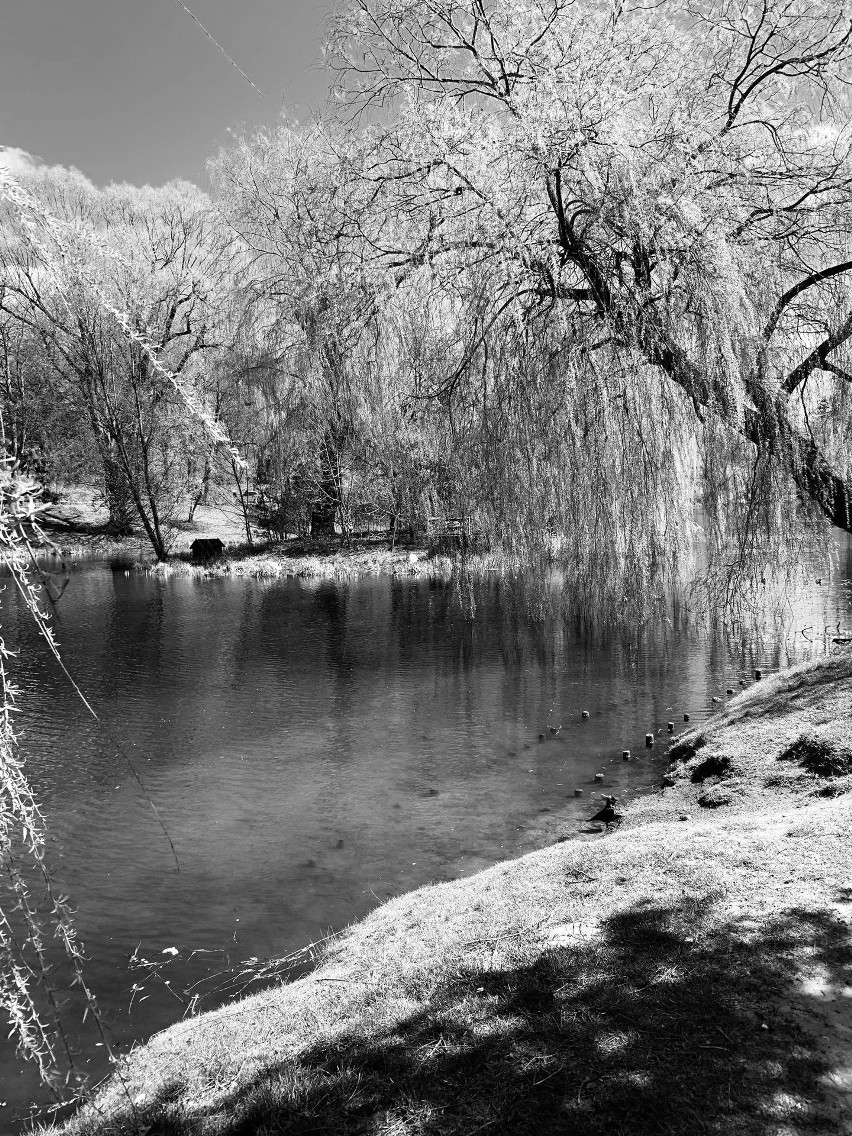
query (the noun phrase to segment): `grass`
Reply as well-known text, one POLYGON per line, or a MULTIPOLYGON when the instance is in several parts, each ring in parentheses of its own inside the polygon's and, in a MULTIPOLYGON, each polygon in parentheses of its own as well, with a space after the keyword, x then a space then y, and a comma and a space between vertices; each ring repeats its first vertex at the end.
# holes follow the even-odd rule
POLYGON ((387 903, 331 943, 320 966, 309 975, 172 1027, 130 1055, 106 1090, 62 1129, 70 1136, 145 1133, 149 1136, 306 1136, 310 1133, 454 1136, 487 1134, 731 1133, 766 1136, 850 1132, 852 1009, 852 897, 850 731, 851 658, 845 655, 775 676, 736 698, 706 727, 677 741, 667 788, 630 806, 620 828, 610 835, 590 831, 462 880, 421 889, 387 903), (820 761, 799 740, 816 735, 820 761))
MULTIPOLYGON (((245 576, 264 579, 292 577, 345 580, 367 575, 411 576, 434 579, 450 579, 459 564, 447 555, 431 555, 422 549, 392 548, 374 541, 358 543, 349 548, 342 548, 337 545, 293 541, 271 545, 258 550, 244 545, 226 549, 224 557, 204 563, 194 563, 187 557, 173 558, 163 563, 139 562, 137 567, 151 574, 165 577, 180 575, 204 577, 217 576, 245 576)), ((478 555, 466 559, 465 566, 472 575, 477 576, 502 569, 496 556, 478 555)))

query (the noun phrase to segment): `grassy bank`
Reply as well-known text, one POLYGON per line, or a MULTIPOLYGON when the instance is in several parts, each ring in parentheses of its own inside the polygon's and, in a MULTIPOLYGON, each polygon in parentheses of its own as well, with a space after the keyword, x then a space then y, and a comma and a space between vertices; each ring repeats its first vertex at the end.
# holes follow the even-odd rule
MULTIPOLYGON (((450 556, 429 554, 423 548, 391 547, 384 535, 351 540, 345 547, 338 539, 269 541, 257 534, 253 545, 247 544, 244 523, 230 509, 198 506, 192 523, 181 524, 170 531, 170 559, 160 563, 154 561, 150 543, 141 530, 121 539, 111 536, 107 530, 105 509, 79 487, 64 488, 60 502, 50 507, 42 524, 50 545, 44 551, 58 553, 67 561, 94 559, 122 560, 137 570, 161 577, 180 576, 204 577, 235 576, 269 579, 292 577, 345 580, 367 575, 386 575, 446 579, 452 576, 456 563, 450 556), (219 537, 226 547, 223 556, 198 564, 191 559, 191 543, 198 537, 219 537)), ((503 556, 485 554, 468 557, 464 565, 475 576, 509 568, 503 556)))
MULTIPOLYGON (((56 500, 47 505, 40 519, 40 525, 49 544, 45 551, 55 551, 67 559, 119 559, 144 563, 153 557, 151 544, 141 525, 137 523, 132 533, 120 538, 109 532, 109 516, 99 492, 83 485, 54 486, 56 500)), ((191 543, 196 537, 218 536, 228 545, 237 546, 245 537, 245 527, 233 511, 219 506, 199 506, 195 511, 192 522, 174 522, 167 530, 171 551, 178 556, 188 556, 191 543)))
MULTIPOLYGON (((101 533, 64 533, 53 530, 49 532, 52 546, 44 550, 57 553, 67 561, 94 559, 122 560, 131 569, 162 578, 178 576, 204 578, 229 576, 261 579, 304 578, 347 580, 370 575, 450 579, 460 562, 446 555, 432 554, 421 548, 400 547, 390 548, 386 540, 357 541, 346 547, 337 542, 307 542, 299 540, 265 543, 261 541, 252 546, 237 542, 228 545, 221 557, 203 562, 194 562, 188 549, 175 552, 167 561, 157 562, 150 557, 150 548, 138 537, 115 539, 101 533)), ((486 554, 467 557, 464 566, 474 577, 507 569, 505 558, 486 554)))
MULTIPOLYGON (((167 577, 175 575, 209 576, 239 576, 266 579, 292 577, 345 580, 367 575, 413 576, 426 578, 449 579, 454 570, 454 561, 449 556, 431 555, 422 549, 389 548, 386 542, 373 540, 356 542, 350 547, 342 547, 337 543, 313 543, 294 540, 270 545, 257 550, 244 545, 227 549, 222 557, 205 563, 194 563, 186 556, 159 563, 139 563, 138 567, 151 574, 167 577)), ((502 565, 495 556, 478 555, 467 558, 465 565, 472 574, 480 575, 499 570, 502 565)))
POLYGON ((852 659, 846 655, 784 672, 736 697, 703 730, 678 739, 665 789, 632 805, 616 831, 567 833, 568 840, 462 880, 421 889, 387 903, 333 942, 315 973, 160 1033, 128 1058, 97 1100, 62 1130, 70 1134, 333 1134, 614 1133, 741 1133, 765 1136, 852 1132, 852 852, 849 833, 852 816, 852 659))

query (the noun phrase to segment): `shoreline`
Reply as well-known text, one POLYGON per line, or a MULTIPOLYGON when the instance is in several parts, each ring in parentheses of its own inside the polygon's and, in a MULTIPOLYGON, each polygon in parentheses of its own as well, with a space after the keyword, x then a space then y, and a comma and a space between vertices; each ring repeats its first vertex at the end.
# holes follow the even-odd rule
MULTIPOLYGON (((228 543, 221 557, 205 561, 193 561, 188 550, 180 550, 161 563, 144 555, 150 550, 139 536, 117 539, 96 533, 47 531, 54 549, 63 559, 102 559, 123 563, 128 569, 163 578, 174 576, 209 578, 230 576, 269 579, 294 577, 346 580, 369 575, 383 575, 448 580, 458 568, 458 558, 419 546, 401 545, 391 548, 385 538, 354 540, 349 547, 342 546, 339 541, 307 541, 294 538, 287 541, 257 542, 253 545, 228 543)), ((505 557, 481 552, 465 558, 464 565, 471 574, 479 576, 511 570, 505 557)), ((44 552, 50 555, 50 546, 44 545, 44 552)))
POLYGON ((584 1133, 706 1130, 743 1133, 847 1132, 852 1038, 852 730, 848 709, 852 685, 852 656, 844 653, 773 675, 734 698, 700 729, 680 736, 670 750, 671 768, 660 790, 627 806, 622 824, 611 833, 583 834, 451 883, 427 886, 390 901, 336 937, 310 975, 172 1026, 130 1055, 94 1102, 56 1132, 85 1136, 145 1130, 201 1136, 252 1131, 362 1133, 564 1132, 567 1126, 584 1133))
MULTIPOLYGON (((165 578, 175 575, 209 578, 226 576, 271 579, 291 577, 348 580, 371 575, 449 580, 457 568, 458 561, 448 555, 432 553, 425 549, 405 546, 393 549, 374 543, 346 548, 323 545, 312 546, 294 542, 293 546, 273 544, 257 552, 248 549, 228 550, 222 558, 205 563, 196 563, 184 558, 174 558, 165 562, 134 565, 138 569, 165 578)), ((480 576, 503 570, 505 565, 496 557, 477 555, 466 558, 465 565, 470 574, 480 576)))

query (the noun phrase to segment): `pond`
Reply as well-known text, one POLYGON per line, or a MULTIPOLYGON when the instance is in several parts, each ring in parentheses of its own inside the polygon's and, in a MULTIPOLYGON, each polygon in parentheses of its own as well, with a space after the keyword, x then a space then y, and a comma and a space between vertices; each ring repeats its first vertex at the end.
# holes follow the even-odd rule
MULTIPOLYGON (((285 956, 360 917, 388 897, 432 881, 458 877, 577 832, 603 790, 624 799, 657 786, 665 764, 666 723, 702 722, 728 687, 830 649, 834 629, 852 626, 849 546, 844 542, 834 577, 799 594, 787 629, 760 644, 699 630, 659 629, 636 642, 590 643, 558 625, 534 626, 512 615, 513 605, 496 581, 477 588, 475 618, 465 620, 451 585, 374 577, 350 583, 153 577, 98 563, 73 570, 54 620, 64 661, 103 721, 94 722, 42 644, 11 587, 2 594, 3 635, 20 656, 13 665, 20 696, 19 731, 31 781, 46 816, 56 877, 72 899, 89 961, 86 968, 116 1054, 183 1016, 186 989, 208 994, 200 1008, 217 1005, 217 975, 245 959, 285 956), (157 973, 127 965, 133 953, 158 963, 157 973), (643 748, 646 731, 663 731, 652 751, 643 748)), ((18 1131, 31 1101, 44 1100, 32 1075, 4 1042, 0 1057, 0 1131, 18 1131)), ((106 1051, 88 1025, 74 1029, 81 1067, 97 1078, 107 1072, 106 1051)), ((82 1008, 72 1002, 69 1011, 79 1024, 82 1008)))

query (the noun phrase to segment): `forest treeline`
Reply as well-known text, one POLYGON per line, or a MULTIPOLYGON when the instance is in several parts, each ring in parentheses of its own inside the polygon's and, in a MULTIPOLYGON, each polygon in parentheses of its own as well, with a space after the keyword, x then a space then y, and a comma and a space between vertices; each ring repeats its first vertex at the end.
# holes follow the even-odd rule
POLYGON ((575 599, 598 606, 644 605, 659 584, 680 580, 689 566, 700 516, 710 563, 727 585, 776 558, 817 518, 849 531, 852 301, 852 133, 850 127, 851 12, 836 0, 664 0, 650 7, 599 0, 347 0, 328 22, 329 110, 315 121, 247 131, 209 161, 211 194, 183 181, 159 187, 96 186, 75 170, 39 167, 18 179, 42 212, 23 209, 7 194, 0 215, 0 371, 3 439, 7 455, 38 480, 97 484, 117 535, 141 525, 157 558, 167 557, 174 527, 219 491, 234 497, 271 535, 348 533, 369 525, 422 535, 433 519, 460 518, 479 541, 528 566, 559 562, 575 599), (188 409, 182 390, 224 428, 243 464, 188 409))

